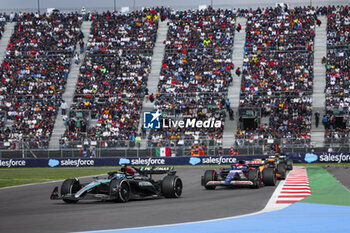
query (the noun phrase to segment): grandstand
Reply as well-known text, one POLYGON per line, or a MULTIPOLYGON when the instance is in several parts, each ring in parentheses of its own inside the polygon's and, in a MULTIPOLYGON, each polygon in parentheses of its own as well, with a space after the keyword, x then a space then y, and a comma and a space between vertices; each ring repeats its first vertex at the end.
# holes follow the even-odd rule
POLYGON ((301 9, 297 8, 289 10, 275 8, 263 12, 259 9, 248 14, 248 22, 246 32, 246 43, 243 68, 243 75, 241 84, 240 107, 239 111, 240 119, 236 134, 239 144, 266 144, 268 140, 279 140, 278 144, 310 144, 310 133, 312 101, 311 97, 313 80, 313 52, 315 23, 313 10, 308 8, 301 9))
POLYGON ((349 145, 349 110, 350 98, 349 94, 350 88, 349 78, 350 70, 349 64, 350 26, 350 12, 348 7, 332 7, 327 9, 327 15, 328 19, 327 24, 327 56, 325 60, 326 72, 326 84, 325 88, 326 98, 326 109, 324 117, 325 133, 325 139, 326 143, 334 144, 349 145))
POLYGON ((201 5, 201 9, 179 10, 161 7, 129 11, 60 12, 0 14, 0 56, 1 60, 0 77, 0 139, 1 155, 6 156, 17 151, 26 156, 38 156, 58 153, 63 156, 81 155, 103 155, 154 155, 156 147, 170 147, 174 155, 190 155, 192 145, 202 145, 207 155, 216 155, 233 149, 243 153, 256 154, 269 153, 277 144, 282 151, 306 152, 313 150, 325 151, 329 146, 343 150, 349 149, 349 45, 350 19, 348 7, 280 7, 245 9, 214 8, 201 5), (148 111, 160 111, 163 119, 171 119, 177 121, 191 119, 221 121, 221 127, 213 128, 173 126, 169 128, 153 129, 143 129, 143 113, 148 111), (314 113, 320 114, 317 121, 314 113))
MULTIPOLYGON (((167 39, 165 42, 165 53, 159 79, 158 89, 156 95, 155 108, 168 115, 173 115, 177 118, 183 119, 195 117, 201 119, 213 118, 225 121, 224 112, 226 102, 228 87, 232 80, 230 71, 233 66, 231 61, 233 40, 235 27, 235 14, 231 11, 207 9, 203 11, 180 11, 170 17, 169 29, 167 39)), ((157 130, 152 130, 148 136, 149 146, 156 146, 185 145, 189 146, 194 143, 199 143, 203 140, 211 140, 213 144, 220 143, 223 133, 224 126, 219 129, 200 129, 196 128, 186 129, 173 128, 157 130)))

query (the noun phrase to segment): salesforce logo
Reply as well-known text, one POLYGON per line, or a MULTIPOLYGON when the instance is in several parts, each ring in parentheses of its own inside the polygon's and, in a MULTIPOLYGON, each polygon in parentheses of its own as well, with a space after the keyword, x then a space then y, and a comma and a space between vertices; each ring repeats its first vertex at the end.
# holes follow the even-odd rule
POLYGON ((25 167, 26 165, 26 160, 15 160, 12 159, 8 160, 0 160, 0 167, 8 167, 6 168, 15 167, 25 167))
POLYGON ((128 164, 130 164, 130 160, 128 159, 121 158, 119 161, 119 165, 128 164))
POLYGON ((51 167, 55 167, 59 165, 62 167, 72 167, 89 166, 94 166, 95 161, 91 159, 63 159, 59 160, 55 159, 49 159, 48 164, 51 167))
POLYGON ((309 163, 311 163, 318 160, 318 156, 315 154, 309 153, 308 152, 305 156, 304 160, 309 163))
POLYGON ((48 163, 49 166, 51 167, 55 167, 59 165, 59 161, 55 159, 50 159, 48 163))
POLYGON ((191 157, 189 161, 190 164, 193 165, 199 164, 201 161, 201 159, 196 157, 191 157))

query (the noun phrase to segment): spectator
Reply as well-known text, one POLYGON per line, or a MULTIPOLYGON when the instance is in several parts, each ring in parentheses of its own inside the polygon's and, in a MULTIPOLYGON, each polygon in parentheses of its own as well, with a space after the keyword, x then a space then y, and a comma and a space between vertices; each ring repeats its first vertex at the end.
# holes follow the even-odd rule
POLYGON ((238 24, 236 29, 238 33, 239 33, 242 28, 241 24, 238 23, 238 24))
POLYGON ((322 23, 320 19, 317 19, 316 23, 318 26, 319 27, 320 27, 322 23))
POLYGON ((324 126, 325 130, 326 129, 328 128, 327 123, 328 125, 328 119, 326 115, 323 115, 322 122, 324 126))
POLYGON ((232 109, 230 107, 229 110, 229 116, 230 120, 234 120, 234 113, 232 109))
POLYGON ((63 100, 62 99, 61 108, 61 113, 62 115, 66 115, 66 110, 68 107, 67 103, 63 100))
POLYGON ((154 101, 154 97, 153 92, 149 97, 150 102, 153 103, 154 101))
POLYGON ((317 129, 318 127, 320 118, 320 114, 321 113, 317 112, 313 115, 315 115, 315 125, 317 129))
POLYGON ((77 53, 75 53, 74 60, 75 60, 75 64, 78 65, 80 62, 79 54, 77 53))
POLYGON ((240 67, 238 67, 235 72, 238 77, 240 77, 241 73, 240 67))
POLYGON ((226 101, 226 108, 228 112, 230 108, 230 102, 228 98, 226 101))
POLYGON ((80 53, 83 53, 84 51, 84 41, 81 39, 79 42, 80 49, 80 53))

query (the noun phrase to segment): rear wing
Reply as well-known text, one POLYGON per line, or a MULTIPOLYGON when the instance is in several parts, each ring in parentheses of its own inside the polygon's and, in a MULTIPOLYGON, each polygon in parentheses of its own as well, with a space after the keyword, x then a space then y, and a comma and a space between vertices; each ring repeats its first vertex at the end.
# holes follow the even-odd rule
POLYGON ((146 174, 164 174, 175 175, 176 171, 174 171, 174 167, 158 167, 155 166, 151 167, 140 167, 140 171, 146 174))
POLYGON ((266 161, 264 160, 260 160, 262 161, 248 161, 244 162, 247 163, 245 164, 251 167, 258 167, 266 164, 266 161))

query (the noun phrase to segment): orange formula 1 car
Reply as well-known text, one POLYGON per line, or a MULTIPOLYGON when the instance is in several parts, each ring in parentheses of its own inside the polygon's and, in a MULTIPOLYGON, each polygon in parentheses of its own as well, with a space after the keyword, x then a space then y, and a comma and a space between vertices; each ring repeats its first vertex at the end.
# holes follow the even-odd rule
POLYGON ((264 176, 264 169, 269 168, 273 168, 275 172, 277 180, 278 179, 282 179, 282 180, 286 178, 287 170, 292 170, 293 168, 293 164, 291 160, 287 160, 285 157, 281 156, 268 156, 270 157, 264 160, 262 159, 256 159, 252 161, 248 161, 246 162, 252 166, 253 164, 257 165, 264 176))

